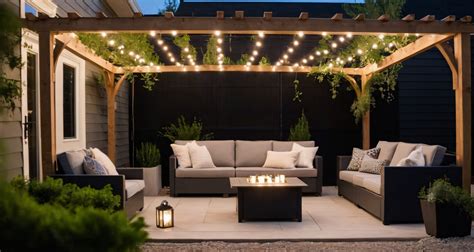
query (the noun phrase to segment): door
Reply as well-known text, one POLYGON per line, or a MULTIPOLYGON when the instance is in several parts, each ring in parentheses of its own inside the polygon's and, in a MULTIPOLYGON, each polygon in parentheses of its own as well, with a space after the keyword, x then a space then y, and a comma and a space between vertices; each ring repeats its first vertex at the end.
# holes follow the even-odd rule
POLYGON ((38 128, 37 126, 39 122, 38 119, 37 101, 38 65, 37 66, 38 59, 37 54, 29 52, 27 54, 27 84, 27 104, 26 115, 24 115, 24 139, 27 144, 28 158, 28 162, 29 166, 28 170, 30 179, 37 179, 39 176, 39 167, 38 134, 37 136, 38 128))

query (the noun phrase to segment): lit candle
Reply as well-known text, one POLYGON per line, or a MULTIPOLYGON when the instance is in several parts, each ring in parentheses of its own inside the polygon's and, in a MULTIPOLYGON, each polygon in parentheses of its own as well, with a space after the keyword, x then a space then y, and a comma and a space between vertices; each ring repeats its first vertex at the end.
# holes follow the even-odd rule
POLYGON ((253 175, 251 176, 250 177, 250 183, 254 184, 255 183, 257 182, 257 176, 253 175))
POLYGON ((163 222, 165 226, 170 226, 172 218, 172 216, 171 211, 164 211, 163 216, 163 222))
POLYGON ((269 183, 273 183, 272 176, 269 175, 267 178, 267 182, 269 183))
POLYGON ((259 176, 258 177, 258 183, 265 183, 265 176, 263 175, 259 176))
POLYGON ((283 175, 279 175, 280 179, 280 183, 285 183, 285 175, 281 174, 283 175))
POLYGON ((280 177, 281 176, 277 175, 275 177, 275 183, 280 183, 280 177))

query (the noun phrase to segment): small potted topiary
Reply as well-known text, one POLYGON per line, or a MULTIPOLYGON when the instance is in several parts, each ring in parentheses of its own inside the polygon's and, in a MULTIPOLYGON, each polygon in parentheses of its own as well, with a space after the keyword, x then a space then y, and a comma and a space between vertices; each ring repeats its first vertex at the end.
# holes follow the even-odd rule
POLYGON ((161 171, 160 158, 161 158, 159 149, 154 144, 146 142, 147 143, 141 143, 140 147, 136 151, 136 159, 138 164, 143 170, 143 174, 145 182, 145 188, 144 192, 145 196, 157 196, 161 188, 161 171))
POLYGON ((474 216, 474 200, 469 193, 463 190, 462 188, 451 185, 446 179, 438 179, 433 182, 428 189, 422 188, 419 195, 421 204, 422 214, 427 234, 438 238, 455 237, 459 237, 466 236, 471 234, 471 226, 472 216, 474 216))

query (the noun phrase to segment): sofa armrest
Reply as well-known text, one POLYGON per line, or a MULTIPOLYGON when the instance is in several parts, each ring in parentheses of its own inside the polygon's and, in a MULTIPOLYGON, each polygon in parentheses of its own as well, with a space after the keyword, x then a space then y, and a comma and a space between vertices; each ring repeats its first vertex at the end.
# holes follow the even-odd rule
POLYGON ((427 187, 435 180, 441 178, 447 178, 454 186, 461 186, 462 182, 462 169, 458 166, 442 166, 420 167, 395 167, 389 166, 383 168, 381 174, 381 194, 383 198, 383 202, 382 206, 385 217, 383 219, 385 224, 402 220, 421 220, 421 213, 418 195, 422 187, 427 187))
POLYGON ((352 158, 352 156, 337 156, 336 164, 337 168, 337 172, 344 170, 347 170, 347 168, 352 158))
POLYGON ((176 196, 175 191, 175 181, 177 165, 177 158, 175 155, 171 155, 169 159, 169 176, 170 194, 172 196, 176 196))
POLYGON ((110 185, 112 187, 112 191, 113 195, 119 195, 121 199, 120 202, 120 208, 124 210, 125 194, 125 175, 92 175, 82 174, 78 175, 70 174, 56 174, 49 176, 55 179, 62 179, 65 184, 69 183, 78 185, 80 187, 84 187, 89 186, 95 189, 103 189, 106 185, 110 185))
POLYGON ((125 175, 125 179, 130 179, 143 180, 143 168, 121 167, 122 168, 117 168, 117 172, 121 175, 125 175))

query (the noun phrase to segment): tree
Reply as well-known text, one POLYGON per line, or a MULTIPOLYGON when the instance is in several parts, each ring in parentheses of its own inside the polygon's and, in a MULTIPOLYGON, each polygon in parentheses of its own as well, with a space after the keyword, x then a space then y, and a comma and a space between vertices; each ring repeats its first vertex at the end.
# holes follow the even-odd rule
POLYGON ((176 12, 179 6, 179 4, 178 0, 165 0, 165 7, 159 11, 159 14, 164 15, 165 12, 176 12))

